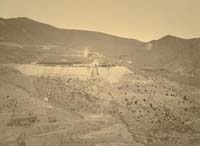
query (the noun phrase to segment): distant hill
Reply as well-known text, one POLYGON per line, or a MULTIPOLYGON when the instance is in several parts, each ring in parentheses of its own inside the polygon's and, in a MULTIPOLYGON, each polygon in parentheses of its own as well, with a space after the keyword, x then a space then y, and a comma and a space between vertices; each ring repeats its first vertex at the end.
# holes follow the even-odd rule
POLYGON ((123 38, 103 33, 97 32, 79 30, 63 29, 57 28, 53 26, 35 21, 24 17, 19 18, 14 18, 6 19, 0 18, 0 44, 1 62, 13 62, 17 63, 24 62, 30 62, 37 58, 42 54, 50 55, 50 53, 59 55, 67 54, 71 51, 79 51, 84 48, 89 48, 89 50, 98 52, 111 57, 115 57, 120 58, 119 56, 125 56, 126 60, 133 60, 133 66, 152 68, 163 68, 174 72, 182 74, 186 73, 199 74, 200 70, 200 63, 199 59, 200 55, 200 38, 190 39, 184 39, 173 36, 168 35, 160 39, 147 42, 143 42, 133 39, 123 38), (54 51, 47 49, 49 48, 54 48, 54 51))

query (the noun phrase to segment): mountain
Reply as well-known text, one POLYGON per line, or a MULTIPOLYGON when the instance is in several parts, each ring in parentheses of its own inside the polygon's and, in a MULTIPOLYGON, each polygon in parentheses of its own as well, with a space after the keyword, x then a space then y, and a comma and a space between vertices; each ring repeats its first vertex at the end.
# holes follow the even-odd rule
POLYGON ((200 71, 200 65, 199 61, 200 53, 200 38, 190 39, 184 39, 169 35, 163 37, 157 40, 153 40, 148 42, 143 42, 133 39, 123 38, 103 33, 81 30, 62 29, 46 24, 35 21, 24 17, 20 18, 12 18, 6 19, 0 18, 0 47, 1 57, 0 61, 3 63, 13 62, 16 63, 25 63, 34 61, 45 56, 48 58, 54 58, 49 56, 57 55, 54 60, 58 59, 58 56, 63 56, 69 54, 73 52, 79 52, 85 48, 89 48, 90 51, 94 51, 110 57, 114 57, 118 59, 122 57, 125 61, 132 60, 132 66, 136 66, 142 68, 164 69, 174 73, 195 75, 199 75, 200 71))
POLYGON ((144 48, 145 51, 144 51, 142 56, 147 58, 147 62, 145 62, 147 66, 161 67, 176 71, 180 71, 194 72, 194 70, 198 70, 200 66, 199 59, 198 59, 200 55, 200 39, 196 38, 197 39, 184 39, 168 35, 158 40, 151 41, 146 44, 144 48))
POLYGON ((146 44, 143 48, 144 51, 137 57, 135 57, 135 62, 136 62, 145 68, 149 69, 155 73, 156 71, 156 75, 160 75, 164 77, 167 77, 172 80, 177 81, 182 83, 196 86, 200 86, 200 64, 199 60, 200 54, 200 40, 199 38, 191 39, 184 39, 173 36, 168 35, 158 40, 154 40, 147 43, 146 44))
POLYGON ((0 19, 0 37, 2 42, 10 42, 19 44, 23 46, 27 46, 34 45, 32 46, 45 45, 55 45, 64 47, 67 49, 81 49, 87 47, 92 50, 99 50, 104 52, 109 55, 109 54, 126 52, 130 52, 130 49, 133 49, 138 47, 143 43, 139 41, 132 39, 126 39, 106 34, 97 32, 86 31, 80 30, 62 29, 58 28, 45 24, 37 22, 28 18, 27 18, 21 17, 23 18, 0 19))

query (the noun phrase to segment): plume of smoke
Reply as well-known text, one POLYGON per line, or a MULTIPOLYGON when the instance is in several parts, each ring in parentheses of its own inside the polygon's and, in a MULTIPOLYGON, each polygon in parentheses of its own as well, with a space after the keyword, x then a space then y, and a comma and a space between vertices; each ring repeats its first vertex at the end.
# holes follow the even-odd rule
POLYGON ((84 58, 87 58, 89 53, 89 49, 87 48, 84 49, 84 55, 83 53, 84 58))

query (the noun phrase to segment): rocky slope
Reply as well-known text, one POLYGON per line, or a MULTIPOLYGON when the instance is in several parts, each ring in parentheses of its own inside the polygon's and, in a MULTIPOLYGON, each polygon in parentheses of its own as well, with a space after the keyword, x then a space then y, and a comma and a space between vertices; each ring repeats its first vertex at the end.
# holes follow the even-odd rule
MULTIPOLYGON (((55 73, 54 67, 50 67, 52 70, 46 70, 47 66, 43 66, 43 73, 45 74, 41 74, 42 65, 39 65, 40 70, 35 69, 35 65, 25 65, 23 70, 16 65, 16 69, 10 65, 1 69, 1 98, 4 102, 1 112, 1 122, 5 124, 2 129, 7 136, 7 140, 11 140, 9 134, 17 136, 25 131, 26 137, 31 144, 40 145, 45 143, 49 145, 59 145, 63 144, 84 146, 89 145, 93 146, 104 145, 112 145, 155 146, 164 145, 168 146, 175 145, 183 145, 192 146, 200 143, 199 134, 199 101, 186 91, 182 92, 180 87, 177 83, 166 80, 157 79, 155 80, 121 67, 117 72, 122 75, 114 82, 110 82, 103 74, 95 77, 91 77, 89 72, 86 78, 81 75, 69 71, 62 75, 55 73), (30 113, 38 115, 39 121, 27 128, 20 127, 16 126, 12 127, 6 126, 10 116, 5 117, 5 114, 11 115, 12 104, 4 100, 12 101, 11 97, 17 101, 15 109, 16 113, 30 113), (27 68, 29 71, 31 67, 39 73, 27 74, 27 68), (47 121, 49 117, 56 117, 57 121, 53 123, 47 121)), ((67 70, 71 70, 64 67, 60 67, 60 72, 67 70)), ((103 71, 113 73, 113 69, 107 70, 103 71)), ((80 70, 79 67, 74 69, 80 70)))

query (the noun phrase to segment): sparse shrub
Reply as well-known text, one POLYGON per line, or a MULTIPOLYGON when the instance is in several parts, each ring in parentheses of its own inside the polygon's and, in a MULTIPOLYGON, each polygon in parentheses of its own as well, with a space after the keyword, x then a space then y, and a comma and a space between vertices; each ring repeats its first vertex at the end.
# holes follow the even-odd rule
POLYGON ((137 104, 137 99, 135 102, 136 106, 137 104))
POLYGON ((187 97, 185 96, 182 98, 186 101, 187 101, 187 97))
POLYGON ((151 102, 150 106, 152 109, 153 106, 151 102))

